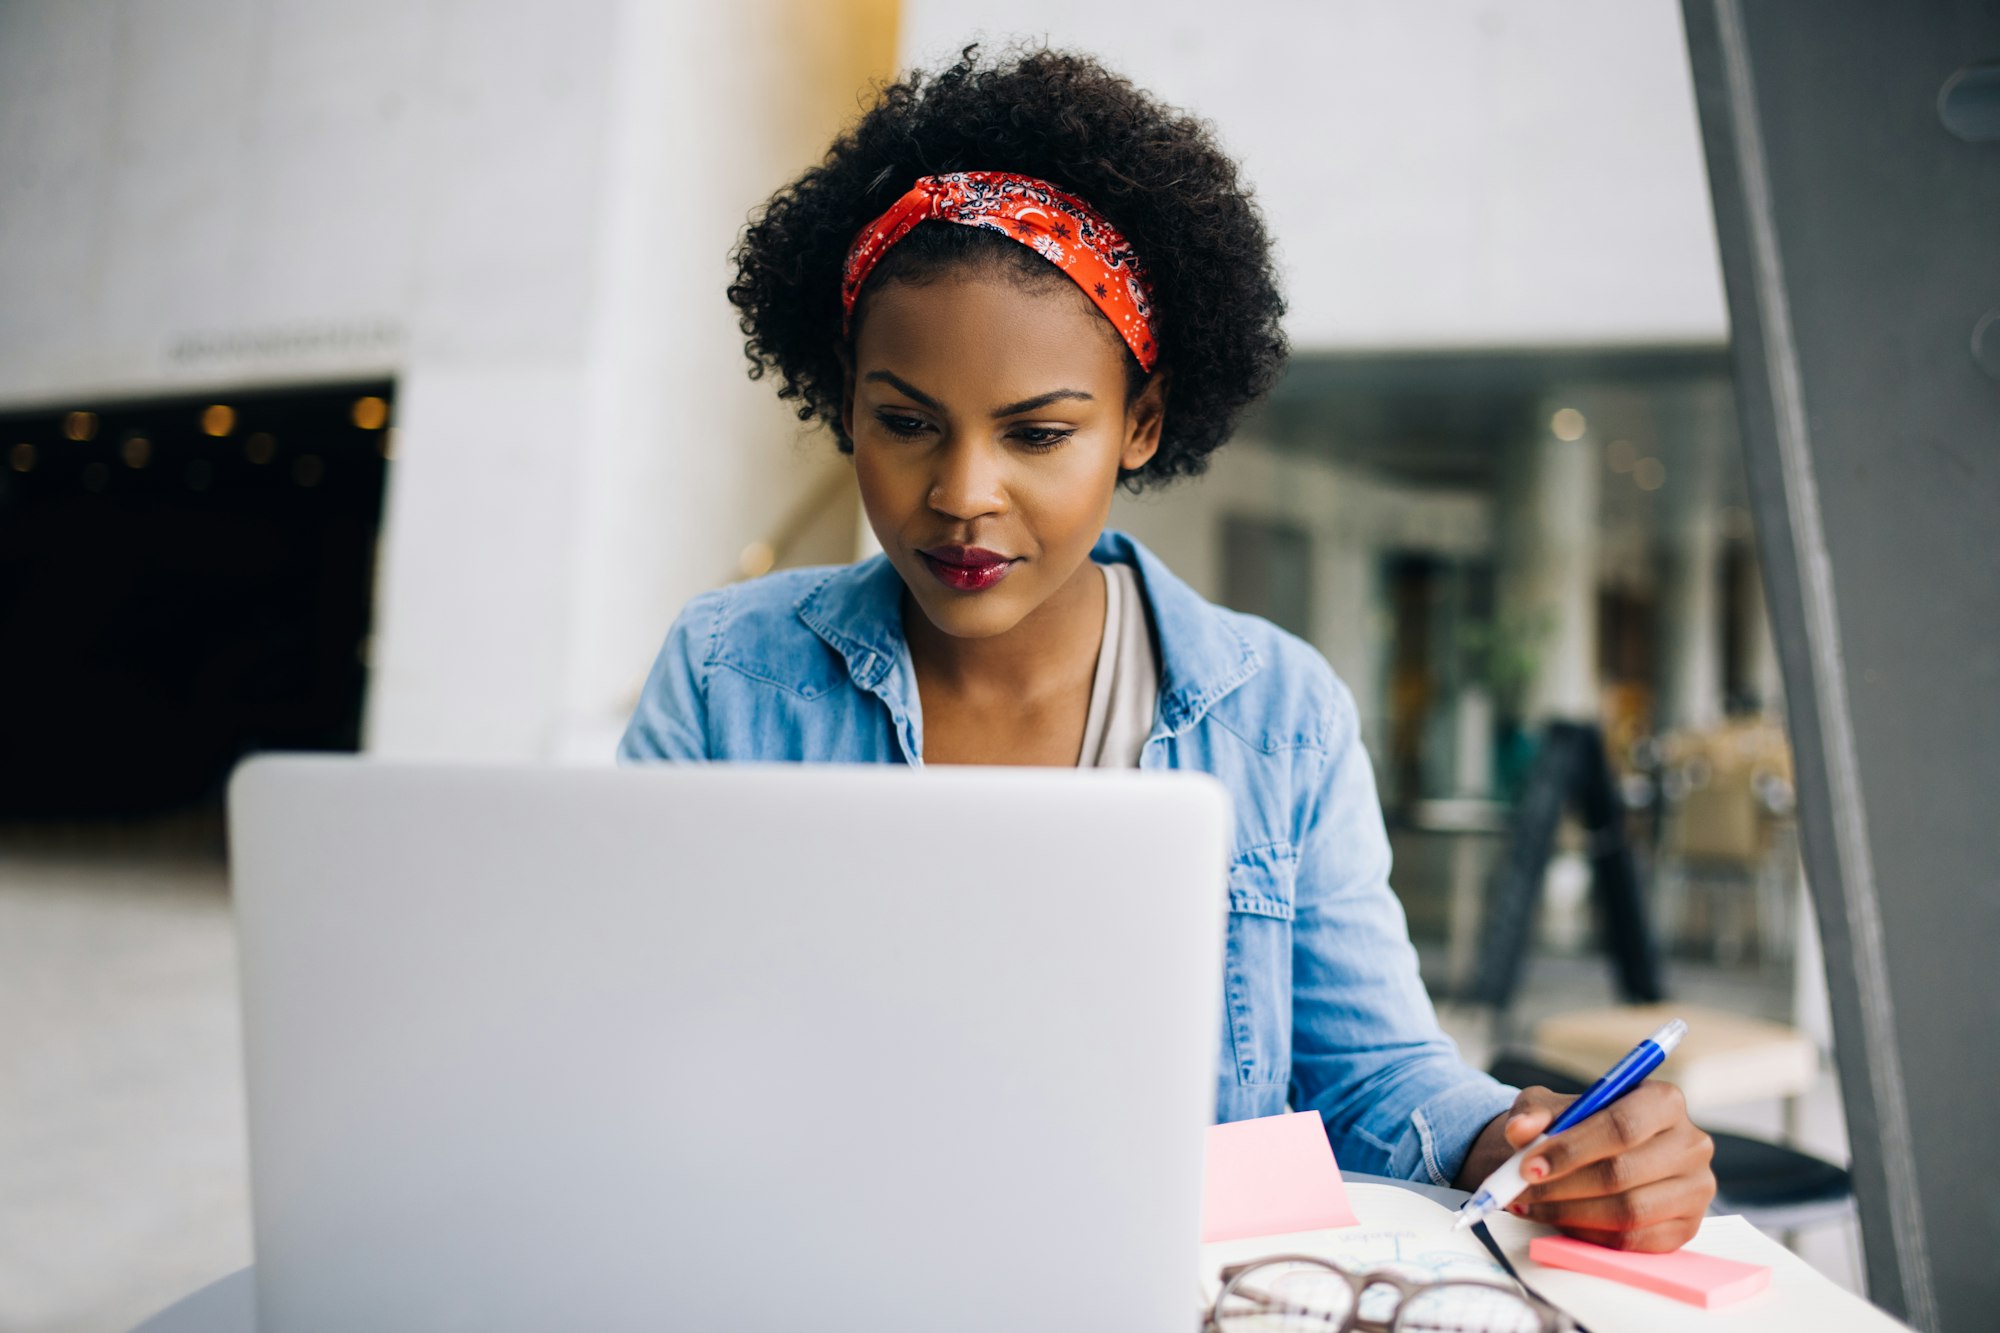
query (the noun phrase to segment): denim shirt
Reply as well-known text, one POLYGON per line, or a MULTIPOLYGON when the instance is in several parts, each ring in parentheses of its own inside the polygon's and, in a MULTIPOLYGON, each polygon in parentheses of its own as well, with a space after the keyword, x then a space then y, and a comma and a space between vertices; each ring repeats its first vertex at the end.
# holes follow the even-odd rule
MULTIPOLYGON (((1353 699, 1317 650, 1265 621, 1210 605, 1125 534, 1105 532, 1092 555, 1137 566, 1155 629, 1162 675, 1155 725, 1141 752, 1141 769, 1192 769, 1212 774, 1231 791, 1234 819, 1216 1118, 1228 1121, 1309 1108, 1321 1114, 1339 1163, 1349 1170, 1450 1184, 1479 1130, 1510 1105, 1513 1091, 1460 1062, 1423 989, 1401 906, 1389 887, 1390 852, 1353 699)), ((883 556, 850 566, 786 571, 696 597, 673 624, 618 749, 621 761, 922 762, 922 721, 913 667, 902 629, 902 579, 883 556)))

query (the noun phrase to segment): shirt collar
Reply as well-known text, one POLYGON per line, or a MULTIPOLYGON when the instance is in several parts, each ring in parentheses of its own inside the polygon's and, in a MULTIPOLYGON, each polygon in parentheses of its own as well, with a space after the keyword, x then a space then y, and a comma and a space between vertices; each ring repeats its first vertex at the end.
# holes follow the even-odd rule
POLYGON ((1093 550, 1093 559, 1131 564, 1137 568, 1146 595, 1156 635, 1162 678, 1158 712, 1160 732, 1177 736, 1194 726, 1208 711, 1262 668, 1261 659, 1224 613, 1194 591, 1145 546, 1124 532, 1106 529, 1093 550))
MULTIPOLYGON (((1157 640, 1162 675, 1158 730, 1176 736, 1194 726, 1214 705, 1261 669, 1263 662, 1222 611, 1207 602, 1137 540, 1122 532, 1106 529, 1091 553, 1095 560, 1135 565, 1145 592, 1157 640)), ((856 686, 881 696, 899 718, 908 715, 914 676, 904 668, 909 656, 901 625, 902 580, 884 555, 833 570, 795 604, 799 619, 841 656, 856 686)))
POLYGON ((860 687, 874 692, 907 653, 901 618, 902 579, 884 555, 879 553, 867 559, 832 571, 801 598, 795 608, 800 619, 841 656, 852 679, 860 687))

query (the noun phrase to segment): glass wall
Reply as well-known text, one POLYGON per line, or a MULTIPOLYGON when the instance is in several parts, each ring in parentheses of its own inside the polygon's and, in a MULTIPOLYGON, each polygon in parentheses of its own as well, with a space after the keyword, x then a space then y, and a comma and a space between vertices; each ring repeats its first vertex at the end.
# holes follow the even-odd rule
MULTIPOLYGON (((1482 887, 1550 721, 1601 727, 1660 941, 1689 958, 1786 959, 1795 918, 1789 759, 1780 721, 1781 683, 1761 595, 1725 352, 1670 348, 1582 354, 1515 353, 1304 357, 1201 482, 1122 502, 1113 520, 1154 546, 1211 597, 1266 616, 1315 643, 1354 692, 1398 858, 1396 879, 1435 989, 1456 994, 1472 982, 1482 887)), ((1592 941, 1575 830, 1564 833, 1541 914, 1541 947, 1557 953, 1587 951, 1592 941)))

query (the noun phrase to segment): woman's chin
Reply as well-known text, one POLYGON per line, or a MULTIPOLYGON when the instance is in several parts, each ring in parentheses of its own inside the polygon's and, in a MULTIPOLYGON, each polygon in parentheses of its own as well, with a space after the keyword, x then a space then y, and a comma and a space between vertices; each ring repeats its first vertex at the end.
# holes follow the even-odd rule
POLYGON ((929 623, 939 632, 959 639, 983 639, 1003 634, 1020 623, 1029 608, 1018 605, 1018 599, 999 595, 998 587, 980 592, 957 593, 942 588, 913 591, 913 598, 929 623))

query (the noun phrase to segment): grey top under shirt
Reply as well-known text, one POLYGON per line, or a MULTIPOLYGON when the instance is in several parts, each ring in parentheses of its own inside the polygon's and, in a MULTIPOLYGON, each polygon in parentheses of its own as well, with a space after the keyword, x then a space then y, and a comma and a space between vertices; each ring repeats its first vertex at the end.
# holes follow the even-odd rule
POLYGON ((1145 600, 1132 565, 1112 562, 1099 564, 1105 575, 1107 605, 1103 637, 1094 674, 1084 736, 1078 761, 1078 767, 1134 768, 1153 727, 1159 694, 1159 667, 1147 617, 1145 600))

